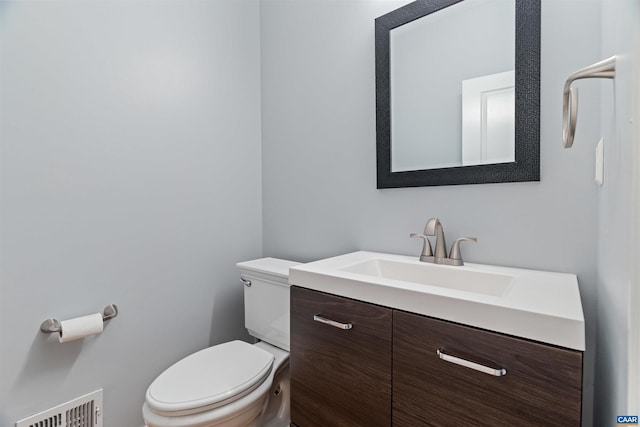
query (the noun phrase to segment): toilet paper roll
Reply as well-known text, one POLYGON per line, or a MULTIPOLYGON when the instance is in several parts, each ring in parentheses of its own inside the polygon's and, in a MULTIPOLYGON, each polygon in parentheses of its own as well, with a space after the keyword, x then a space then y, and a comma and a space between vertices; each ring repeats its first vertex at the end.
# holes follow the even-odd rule
POLYGON ((59 342, 63 343, 83 338, 88 336, 100 334, 103 330, 103 321, 101 313, 97 313, 85 316, 62 321, 60 321, 61 329, 59 333, 59 342))

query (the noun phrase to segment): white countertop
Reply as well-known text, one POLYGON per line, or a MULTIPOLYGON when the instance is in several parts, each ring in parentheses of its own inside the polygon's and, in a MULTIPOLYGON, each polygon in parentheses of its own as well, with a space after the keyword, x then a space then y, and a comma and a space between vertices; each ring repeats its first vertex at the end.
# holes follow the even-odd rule
POLYGON ((577 350, 585 351, 584 318, 576 275, 466 263, 462 266, 448 266, 423 263, 415 257, 360 251, 291 267, 289 271, 289 284, 445 320, 577 350), (396 266, 405 266, 407 271, 423 269, 444 277, 451 276, 468 282, 463 288, 472 289, 474 276, 478 276, 478 283, 492 277, 507 276, 507 284, 503 290, 484 293, 452 288, 448 285, 429 286, 429 273, 420 283, 361 273, 356 267, 369 260, 388 260, 396 266))

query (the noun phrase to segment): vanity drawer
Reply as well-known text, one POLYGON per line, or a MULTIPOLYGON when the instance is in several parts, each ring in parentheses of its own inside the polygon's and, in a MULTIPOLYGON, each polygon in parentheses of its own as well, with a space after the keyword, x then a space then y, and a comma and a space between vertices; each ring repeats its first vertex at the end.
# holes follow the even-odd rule
POLYGON ((395 310, 393 314, 393 424, 397 426, 519 426, 560 426, 567 427, 581 425, 582 353, 422 316, 395 310), (475 363, 474 368, 489 367, 483 372, 457 364, 461 359, 475 363), (507 371, 502 376, 501 368, 507 371))
POLYGON ((378 306, 293 286, 291 290, 291 346, 290 365, 291 387, 291 422, 300 427, 328 427, 353 426, 374 427, 391 425, 391 378, 392 310, 378 306), (322 322, 324 318, 338 323, 333 325, 322 322), (350 329, 341 329, 339 324, 351 325, 350 329))

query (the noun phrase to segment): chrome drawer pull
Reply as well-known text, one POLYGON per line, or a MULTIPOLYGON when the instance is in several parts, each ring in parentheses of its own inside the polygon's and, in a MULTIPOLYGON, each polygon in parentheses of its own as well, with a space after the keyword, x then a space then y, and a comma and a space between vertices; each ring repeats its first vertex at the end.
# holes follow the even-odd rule
POLYGON ((479 371, 490 375, 498 377, 506 375, 507 371, 503 368, 498 369, 489 367, 470 361, 445 354, 442 350, 438 349, 437 354, 442 360, 456 364, 479 371))
POLYGON ((318 315, 314 315, 313 320, 318 322, 332 326, 340 329, 347 330, 352 329, 352 326, 353 327, 351 323, 342 323, 322 317, 318 315))

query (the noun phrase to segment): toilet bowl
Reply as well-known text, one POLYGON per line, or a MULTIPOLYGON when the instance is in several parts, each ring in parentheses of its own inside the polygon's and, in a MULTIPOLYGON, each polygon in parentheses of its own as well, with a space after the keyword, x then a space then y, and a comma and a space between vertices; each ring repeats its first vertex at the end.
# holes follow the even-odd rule
POLYGON ((267 421, 273 426, 287 426, 289 422, 289 409, 288 402, 284 402, 284 396, 288 397, 288 362, 289 354, 285 351, 261 341, 253 345, 240 341, 233 341, 202 350, 180 361, 161 374, 148 389, 143 410, 143 416, 148 427, 164 427, 263 426, 267 421), (218 382, 208 382, 212 377, 226 377, 218 382), (229 351, 222 353, 214 351, 229 346, 229 351), (246 346, 259 351, 248 352, 246 346), (206 368, 215 363, 215 369, 206 368), (249 361, 248 358, 255 356, 255 360, 249 361), (256 369, 248 373, 247 369, 256 369), (275 403, 270 401, 273 395, 275 403), (266 410, 269 405, 271 411, 266 410))
POLYGON ((146 426, 152 427, 289 427, 289 301, 288 268, 298 263, 268 258, 237 264, 245 289, 245 323, 250 334, 262 340, 254 344, 238 341, 232 341, 204 349, 182 359, 167 369, 154 380, 147 390, 142 411, 146 426))

